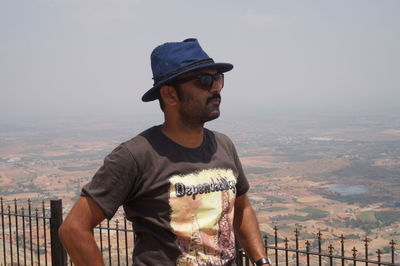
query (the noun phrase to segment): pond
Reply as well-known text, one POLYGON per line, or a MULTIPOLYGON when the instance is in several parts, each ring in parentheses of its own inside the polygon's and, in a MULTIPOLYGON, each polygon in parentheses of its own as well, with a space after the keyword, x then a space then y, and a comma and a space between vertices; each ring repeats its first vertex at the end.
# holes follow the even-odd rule
POLYGON ((327 188, 328 191, 338 193, 345 196, 349 195, 367 193, 368 191, 368 190, 365 186, 361 185, 338 185, 331 187, 327 188))

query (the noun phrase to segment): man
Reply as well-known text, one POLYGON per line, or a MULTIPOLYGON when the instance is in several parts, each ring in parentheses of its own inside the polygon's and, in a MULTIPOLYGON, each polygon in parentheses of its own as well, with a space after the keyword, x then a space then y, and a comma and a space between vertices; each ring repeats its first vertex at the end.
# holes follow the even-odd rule
POLYGON ((151 56, 154 86, 143 95, 142 100, 146 102, 158 99, 165 118, 163 125, 150 128, 132 139, 123 143, 105 158, 104 164, 95 175, 90 183, 83 187, 82 194, 66 218, 59 231, 61 239, 75 265, 103 265, 102 256, 94 240, 92 232, 93 228, 106 218, 110 220, 119 207, 123 205, 126 217, 132 222, 137 238, 133 254, 134 265, 235 265, 235 235, 252 261, 259 265, 269 264, 265 254, 256 217, 246 194, 249 186, 233 144, 225 135, 204 128, 204 123, 218 117, 220 113, 219 107, 221 100, 220 94, 224 84, 224 73, 232 69, 233 65, 226 63, 215 63, 202 49, 196 39, 188 39, 182 42, 165 43, 154 49, 151 56))

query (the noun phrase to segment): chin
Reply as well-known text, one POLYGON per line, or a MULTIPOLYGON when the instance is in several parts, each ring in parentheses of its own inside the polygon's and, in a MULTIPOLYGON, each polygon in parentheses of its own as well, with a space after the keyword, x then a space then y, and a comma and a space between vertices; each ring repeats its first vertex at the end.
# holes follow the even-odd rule
POLYGON ((205 122, 211 121, 219 117, 220 116, 220 112, 219 111, 214 113, 213 113, 208 116, 205 122))

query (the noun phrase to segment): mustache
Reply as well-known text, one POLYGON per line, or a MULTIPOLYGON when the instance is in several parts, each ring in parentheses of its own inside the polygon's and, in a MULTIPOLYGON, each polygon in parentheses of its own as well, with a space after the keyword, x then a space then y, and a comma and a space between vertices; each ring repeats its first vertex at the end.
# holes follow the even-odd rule
POLYGON ((208 104, 211 100, 216 99, 220 99, 221 101, 221 95, 218 93, 216 93, 214 94, 208 98, 207 99, 206 103, 208 104))

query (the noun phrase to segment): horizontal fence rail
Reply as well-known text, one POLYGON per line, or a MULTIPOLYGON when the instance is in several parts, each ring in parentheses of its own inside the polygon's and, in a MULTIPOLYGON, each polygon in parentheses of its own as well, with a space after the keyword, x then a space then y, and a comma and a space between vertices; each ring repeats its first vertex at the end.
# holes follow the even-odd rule
MULTIPOLYGON (((15 200, 6 202, 0 197, 0 265, 73 265, 62 246, 58 238, 58 229, 62 222, 62 200, 51 200, 49 204, 44 201, 33 204, 31 200, 22 203, 15 200), (38 206, 33 208, 32 204, 38 206)), ((341 235, 335 243, 331 242, 325 249, 322 248, 324 240, 320 231, 315 234, 315 238, 300 242, 299 236, 301 232, 296 228, 294 232, 294 239, 290 240, 277 234, 279 229, 275 225, 272 235, 265 234, 263 238, 266 253, 275 265, 395 265, 400 266, 398 262, 398 252, 395 240, 390 241, 384 252, 380 249, 371 252, 369 245, 370 240, 366 237, 362 240, 364 248, 360 251, 346 244, 346 237, 341 235)), ((111 221, 107 220, 98 225, 93 232, 106 265, 132 265, 132 252, 135 241, 135 236, 132 225, 123 217, 111 221)), ((237 245, 237 253, 236 262, 238 266, 252 265, 244 250, 237 245)))

